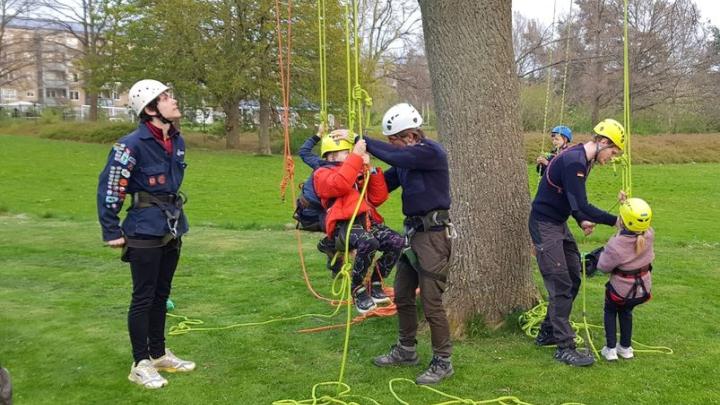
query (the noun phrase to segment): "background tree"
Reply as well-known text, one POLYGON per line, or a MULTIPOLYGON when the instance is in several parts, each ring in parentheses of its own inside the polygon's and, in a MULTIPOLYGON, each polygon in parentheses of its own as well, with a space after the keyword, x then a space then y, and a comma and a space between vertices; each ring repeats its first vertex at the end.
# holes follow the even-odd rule
POLYGON ((537 20, 531 19, 527 19, 516 11, 513 15, 513 46, 515 58, 516 72, 519 77, 523 77, 529 79, 539 79, 542 73, 552 61, 547 60, 547 54, 548 46, 553 39, 553 33, 554 27, 550 25, 546 27, 542 26, 537 20))
MULTIPOLYGON (((526 130, 539 129, 546 90, 539 85, 540 79, 551 78, 551 107, 549 120, 558 118, 559 99, 564 81, 565 39, 569 39, 568 72, 566 84, 566 108, 565 123, 586 132, 603 116, 619 116, 622 109, 623 87, 623 0, 575 0, 571 18, 562 15, 551 39, 544 41, 527 39, 539 37, 539 28, 521 18, 516 18, 513 34, 518 72, 522 79, 523 123, 526 130), (554 55, 551 62, 542 55, 554 55)), ((659 0, 650 2, 631 0, 629 6, 630 91, 635 128, 645 132, 708 131, 718 127, 706 112, 713 110, 705 95, 712 73, 707 64, 713 28, 703 21, 693 0, 659 0)))
POLYGON ((32 0, 0 0, 0 87, 24 79, 20 72, 27 67, 32 65, 32 60, 23 56, 28 50, 32 48, 32 40, 19 35, 10 35, 8 32, 9 25, 18 17, 25 15, 33 4, 32 0))
MULTIPOLYGON (((427 111, 433 106, 431 82, 428 67, 427 56, 414 48, 410 48, 407 54, 396 62, 394 72, 390 73, 389 77, 394 80, 397 90, 397 94, 401 100, 407 101, 421 110, 427 111)), ((421 41, 421 47, 425 46, 421 41)))
POLYGON ((109 66, 106 52, 110 46, 105 33, 118 23, 114 18, 118 16, 109 10, 116 9, 123 4, 123 0, 65 0, 61 2, 53 0, 38 0, 40 7, 39 12, 49 15, 54 24, 62 27, 80 43, 78 47, 73 46, 64 41, 55 41, 56 46, 64 48, 71 57, 79 59, 77 66, 81 74, 82 86, 86 93, 87 102, 90 106, 89 116, 90 120, 97 120, 98 112, 98 94, 108 83, 108 76, 105 70, 109 66))
POLYGON ((421 24, 419 8, 416 0, 358 0, 359 20, 359 34, 361 42, 361 83, 373 97, 374 102, 372 109, 373 114, 381 114, 390 106, 403 99, 403 95, 397 94, 400 89, 395 82, 395 70, 401 65, 405 65, 405 58, 411 51, 418 55, 423 47, 418 32, 421 24))
POLYGON ((471 2, 456 0, 441 1, 420 0, 425 40, 440 135, 449 152, 453 206, 452 215, 460 235, 455 246, 453 265, 446 294, 446 306, 453 334, 462 333, 469 321, 479 316, 490 324, 497 324, 513 311, 530 306, 537 297, 530 270, 529 239, 527 228, 529 205, 527 182, 527 167, 523 158, 521 132, 518 108, 519 89, 514 66, 511 25, 511 3, 504 0, 483 0, 471 2))
MULTIPOLYGON (((135 19, 119 29, 128 35, 115 35, 125 38, 123 64, 126 77, 152 74, 160 80, 171 81, 180 94, 181 101, 192 106, 219 106, 225 114, 225 129, 226 147, 232 149, 240 146, 240 122, 239 105, 242 100, 260 102, 260 125, 258 131, 258 153, 270 154, 270 128, 276 116, 275 107, 280 105, 275 8, 274 1, 262 0, 240 2, 233 0, 166 0, 161 2, 142 0, 133 3, 135 19), (148 67, 147 60, 157 61, 148 67)), ((293 28, 292 83, 295 104, 319 99, 317 81, 317 3, 309 0, 294 1, 292 24, 293 28)), ((341 105, 345 97, 345 71, 339 2, 328 2, 328 28, 329 94, 335 105, 341 105)))

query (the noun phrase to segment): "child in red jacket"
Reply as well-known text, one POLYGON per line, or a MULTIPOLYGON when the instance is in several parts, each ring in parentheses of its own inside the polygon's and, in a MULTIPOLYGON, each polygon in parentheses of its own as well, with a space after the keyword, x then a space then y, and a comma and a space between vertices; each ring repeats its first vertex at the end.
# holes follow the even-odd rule
POLYGON ((348 227, 350 227, 349 246, 356 251, 355 260, 353 265, 351 287, 357 310, 364 313, 376 308, 376 303, 391 301, 382 290, 381 277, 387 277, 397 261, 404 245, 404 238, 383 224, 383 219, 375 208, 388 199, 388 190, 381 168, 370 169, 366 194, 359 207, 355 221, 351 225, 349 222, 358 203, 365 178, 365 172, 370 160, 364 140, 359 140, 354 146, 349 140, 327 136, 322 139, 321 156, 334 164, 318 168, 312 177, 316 192, 327 212, 325 220, 325 230, 329 238, 335 239, 337 248, 344 247, 348 227), (378 272, 373 272, 370 293, 363 282, 377 250, 384 253, 378 261, 378 272))

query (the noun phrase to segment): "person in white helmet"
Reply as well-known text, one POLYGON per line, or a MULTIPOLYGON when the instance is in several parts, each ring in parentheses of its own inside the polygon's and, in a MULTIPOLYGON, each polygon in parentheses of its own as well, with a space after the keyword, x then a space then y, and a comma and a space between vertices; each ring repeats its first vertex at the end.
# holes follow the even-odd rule
POLYGON ((110 151, 106 164, 99 177, 97 192, 97 204, 103 239, 109 247, 123 248, 122 260, 130 264, 133 287, 128 317, 128 327, 134 360, 128 377, 130 381, 151 389, 161 388, 169 383, 157 371, 186 372, 195 369, 195 363, 180 359, 165 347, 166 302, 170 293, 172 281, 180 256, 182 237, 189 229, 183 209, 184 197, 180 192, 185 170, 185 142, 172 122, 182 117, 177 102, 171 95, 167 86, 155 80, 140 80, 131 87, 129 94, 131 107, 140 120, 138 128, 115 143, 110 151), (132 198, 124 221, 120 224, 119 213, 128 195, 132 198))
POLYGON ((454 229, 449 217, 450 204, 449 169, 446 151, 439 143, 426 138, 421 128, 423 119, 414 107, 406 103, 400 103, 390 108, 383 117, 382 128, 389 143, 366 138, 367 150, 376 157, 392 166, 384 175, 390 192, 402 186, 402 210, 405 216, 405 229, 409 247, 398 262, 394 288, 399 324, 399 334, 398 341, 387 354, 376 357, 373 361, 376 366, 415 365, 419 360, 416 350, 417 316, 415 290, 419 287, 425 316, 430 326, 433 356, 428 369, 416 378, 417 384, 435 384, 452 375, 454 371, 451 361, 452 348, 449 326, 442 299, 449 267, 454 229))

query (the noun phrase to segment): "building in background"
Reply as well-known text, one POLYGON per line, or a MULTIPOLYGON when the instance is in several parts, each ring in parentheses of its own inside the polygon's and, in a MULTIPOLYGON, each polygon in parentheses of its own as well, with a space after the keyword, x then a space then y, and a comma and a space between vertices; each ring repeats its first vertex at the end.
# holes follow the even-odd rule
MULTIPOLYGON (((4 29, 2 54, 3 63, 12 67, 3 71, 7 73, 0 80, 0 106, 8 112, 16 114, 48 107, 60 108, 80 119, 87 116, 89 107, 79 70, 75 67, 78 61, 80 42, 67 29, 82 31, 78 24, 17 17, 9 21, 4 29)), ((118 91, 119 84, 111 83, 100 93, 98 101, 99 111, 110 119, 129 119, 127 93, 118 91)))

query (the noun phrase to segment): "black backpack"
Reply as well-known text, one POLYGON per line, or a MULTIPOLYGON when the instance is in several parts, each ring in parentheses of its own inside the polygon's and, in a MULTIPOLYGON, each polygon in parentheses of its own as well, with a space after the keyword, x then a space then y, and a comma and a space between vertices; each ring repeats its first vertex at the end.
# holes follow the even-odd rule
POLYGON ((299 185, 301 193, 299 197, 296 201, 296 208, 293 214, 293 218, 297 221, 296 229, 312 232, 324 232, 325 224, 325 210, 322 206, 320 199, 315 191, 313 183, 313 172, 306 181, 299 185))

